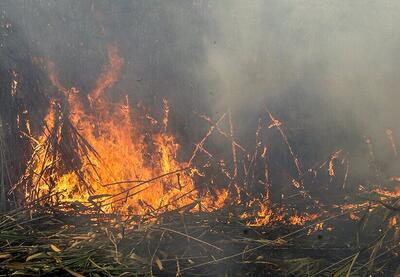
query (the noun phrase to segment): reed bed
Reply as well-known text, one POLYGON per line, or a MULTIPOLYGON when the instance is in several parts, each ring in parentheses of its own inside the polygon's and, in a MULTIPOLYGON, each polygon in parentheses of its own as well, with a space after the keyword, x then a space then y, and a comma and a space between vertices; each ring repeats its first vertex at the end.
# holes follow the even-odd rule
POLYGON ((164 214, 155 220, 146 222, 136 222, 132 219, 122 219, 119 215, 94 213, 82 214, 61 210, 56 207, 37 207, 33 202, 30 208, 20 208, 0 215, 0 271, 3 276, 180 276, 198 275, 203 276, 340 276, 392 276, 396 272, 399 260, 399 244, 397 231, 392 228, 373 232, 368 224, 376 226, 376 218, 382 218, 382 213, 388 213, 386 208, 378 207, 371 212, 356 208, 334 215, 324 217, 303 226, 296 226, 276 223, 270 226, 247 226, 245 221, 235 217, 227 210, 210 213, 191 213, 173 212, 164 214), (349 221, 347 217, 350 212, 362 212, 368 219, 360 228, 360 222, 349 221), (315 226, 322 223, 333 226, 335 231, 316 230, 315 226))

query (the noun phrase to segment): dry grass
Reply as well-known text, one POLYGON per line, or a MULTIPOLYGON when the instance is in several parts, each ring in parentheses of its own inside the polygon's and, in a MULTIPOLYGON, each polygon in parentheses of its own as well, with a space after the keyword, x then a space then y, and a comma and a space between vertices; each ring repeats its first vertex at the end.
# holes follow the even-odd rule
MULTIPOLYGON (((348 212, 325 218, 304 226, 279 225, 259 227, 248 227, 239 219, 227 215, 227 211, 191 214, 171 213, 163 215, 156 221, 144 223, 135 223, 131 220, 123 220, 116 215, 83 214, 61 211, 56 208, 39 208, 33 202, 30 209, 22 208, 0 215, 0 266, 3 277, 9 274, 25 276, 128 276, 171 276, 192 275, 211 276, 256 276, 269 274, 275 276, 363 276, 368 273, 372 273, 376 276, 388 276, 396 270, 399 243, 392 229, 386 229, 378 236, 365 230, 358 235, 364 238, 358 242, 340 233, 340 228, 333 232, 319 231, 309 234, 318 223, 324 222, 336 226, 342 225, 348 212)), ((359 230, 355 221, 347 229, 353 239, 359 230)), ((368 219, 385 212, 383 208, 379 208, 368 219)))

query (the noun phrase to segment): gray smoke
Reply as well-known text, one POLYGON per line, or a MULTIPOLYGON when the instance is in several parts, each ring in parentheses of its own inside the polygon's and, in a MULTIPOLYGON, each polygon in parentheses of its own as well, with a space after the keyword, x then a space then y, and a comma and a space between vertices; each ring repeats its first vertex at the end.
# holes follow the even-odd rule
MULTIPOLYGON (((254 110, 284 94, 290 94, 294 98, 299 96, 322 98, 323 102, 319 104, 334 112, 330 117, 340 117, 344 114, 353 118, 365 128, 386 127, 398 128, 397 119, 399 115, 398 105, 400 98, 398 77, 400 72, 397 62, 400 39, 400 34, 397 30, 400 22, 400 3, 393 1, 306 1, 219 1, 212 9, 216 27, 214 37, 206 41, 207 61, 203 72, 217 94, 216 109, 232 105, 239 110, 249 109, 254 110)), ((299 109, 310 100, 304 99, 304 103, 297 103, 299 109)), ((288 112, 292 112, 293 107, 288 106, 288 112)), ((307 110, 315 108, 308 105, 307 110)))
POLYGON ((239 135, 244 141, 249 133, 253 134, 257 119, 266 106, 284 121, 300 151, 314 146, 326 155, 335 148, 346 147, 350 149, 365 136, 373 137, 377 144, 387 147, 386 128, 393 128, 395 136, 400 137, 399 108, 400 68, 397 64, 400 41, 400 2, 393 0, 368 1, 364 0, 346 1, 311 0, 293 1, 283 0, 177 1, 59 1, 43 0, 29 1, 2 1, 2 16, 10 19, 27 38, 36 54, 48 56, 56 62, 64 82, 87 91, 92 87, 105 59, 104 51, 107 44, 116 44, 126 62, 122 80, 113 94, 116 99, 127 92, 135 101, 165 97, 171 100, 175 113, 175 119, 186 133, 191 144, 198 136, 193 125, 193 111, 206 112, 215 117, 232 108, 239 135))

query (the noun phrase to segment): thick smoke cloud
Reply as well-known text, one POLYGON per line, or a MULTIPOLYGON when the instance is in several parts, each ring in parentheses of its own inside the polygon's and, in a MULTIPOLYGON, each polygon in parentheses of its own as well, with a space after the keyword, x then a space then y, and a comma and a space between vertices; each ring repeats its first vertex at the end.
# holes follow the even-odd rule
POLYGON ((400 69, 397 64, 400 42, 398 28, 400 21, 400 3, 393 0, 371 1, 336 1, 318 0, 288 1, 284 0, 220 1, 27 1, 2 1, 3 17, 9 18, 18 29, 25 34, 34 54, 48 56, 55 61, 65 83, 87 92, 92 87, 105 59, 106 44, 116 44, 126 62, 122 79, 114 93, 115 99, 127 93, 135 100, 169 98, 175 111, 175 118, 191 145, 198 136, 198 126, 193 126, 194 111, 211 113, 215 118, 228 109, 232 109, 239 135, 244 140, 253 133, 257 120, 265 106, 284 121, 300 152, 319 151, 324 155, 337 148, 343 147, 351 150, 365 136, 373 137, 377 144, 387 147, 386 128, 392 128, 400 138, 399 101, 400 69))
POLYGON ((220 106, 227 104, 242 108, 247 104, 264 104, 266 98, 283 94, 293 94, 304 93, 311 97, 329 97, 329 104, 339 111, 351 109, 356 117, 374 125, 385 122, 387 126, 394 125, 396 116, 397 106, 400 97, 397 91, 399 70, 397 64, 398 48, 400 44, 400 33, 396 31, 400 20, 400 5, 395 1, 290 1, 229 1, 217 5, 212 9, 217 28, 214 39, 206 42, 207 60, 205 74, 212 82, 218 95, 220 106))
MULTIPOLYGON (((388 142, 385 133, 385 128, 393 128, 398 137, 400 130, 398 120, 400 113, 398 106, 400 101, 399 84, 398 50, 400 45, 400 34, 397 30, 400 22, 400 4, 395 1, 239 1, 220 1, 213 4, 211 17, 215 22, 215 29, 204 42, 207 53, 207 60, 203 72, 208 88, 215 93, 214 110, 234 109, 246 134, 249 120, 254 120, 255 112, 267 106, 279 116, 286 120, 287 127, 298 137, 314 134, 301 142, 311 144, 330 152, 335 147, 346 147, 350 150, 364 136, 373 137, 378 146, 387 148, 388 142)), ((300 150, 304 145, 297 145, 300 150)))

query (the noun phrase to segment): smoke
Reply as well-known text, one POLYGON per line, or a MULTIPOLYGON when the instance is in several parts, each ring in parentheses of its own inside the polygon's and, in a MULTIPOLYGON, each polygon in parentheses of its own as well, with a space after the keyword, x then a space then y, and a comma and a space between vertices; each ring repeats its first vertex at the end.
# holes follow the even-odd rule
POLYGON ((203 75, 213 84, 217 102, 215 110, 231 105, 239 110, 252 109, 262 106, 285 94, 291 94, 295 99, 298 94, 308 97, 325 98, 326 102, 321 104, 333 106, 335 110, 351 110, 351 114, 365 126, 382 125, 396 127, 398 111, 397 105, 400 95, 397 91, 399 71, 396 60, 400 43, 400 35, 396 30, 400 20, 400 4, 395 1, 317 1, 231 1, 217 4, 213 9, 213 15, 216 19, 216 32, 205 43, 207 51, 207 61, 203 75))
POLYGON ((243 117, 253 114, 267 105, 282 117, 288 119, 289 127, 300 127, 304 129, 318 129, 322 126, 326 126, 328 130, 318 130, 331 133, 330 128, 342 133, 356 132, 366 136, 385 136, 385 128, 393 128, 398 136, 400 124, 398 120, 400 113, 398 106, 400 95, 398 91, 400 70, 397 64, 400 35, 396 30, 400 22, 400 4, 395 1, 314 1, 310 0, 298 1, 241 1, 214 2, 211 15, 215 20, 215 31, 205 39, 204 45, 207 50, 207 62, 203 69, 203 76, 210 90, 215 93, 214 109, 218 111, 230 107, 243 117))
POLYGON ((343 147, 351 150, 368 135, 379 145, 389 146, 384 130, 392 128, 396 137, 400 137, 399 108, 400 68, 397 64, 400 35, 397 31, 400 21, 400 3, 393 0, 371 1, 360 0, 350 1, 307 0, 297 1, 280 0, 226 1, 109 1, 29 1, 17 0, 1 2, 2 17, 7 18, 27 37, 33 55, 47 56, 55 62, 62 82, 67 86, 77 86, 83 94, 92 88, 105 60, 105 50, 108 44, 116 44, 125 63, 121 80, 111 96, 117 99, 128 93, 133 102, 169 99, 174 111, 172 115, 181 132, 186 134, 190 147, 200 134, 192 123, 196 116, 193 111, 210 113, 215 119, 228 109, 232 110, 238 135, 242 141, 254 134, 257 119, 266 106, 285 123, 296 146, 307 157, 306 151, 320 152, 325 157, 332 150, 343 147))

